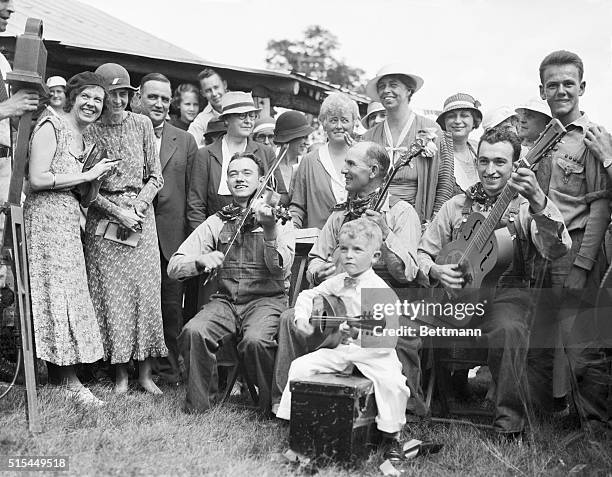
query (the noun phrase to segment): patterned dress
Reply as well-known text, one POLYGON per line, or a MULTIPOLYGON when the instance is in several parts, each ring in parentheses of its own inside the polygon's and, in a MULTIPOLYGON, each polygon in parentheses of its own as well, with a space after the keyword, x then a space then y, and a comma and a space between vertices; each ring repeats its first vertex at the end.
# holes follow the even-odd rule
MULTIPOLYGON (((37 357, 61 366, 95 362, 103 357, 103 347, 99 328, 87 285, 87 278, 80 232, 80 215, 79 202, 71 190, 46 190, 42 191, 28 191, 24 206, 24 217, 29 267, 32 309, 37 357)), ((54 115, 49 115, 40 121, 34 131, 34 135, 43 124, 51 123, 55 130, 57 147, 50 165, 50 171, 56 174, 79 173, 83 165, 69 152, 69 146, 73 139, 71 131, 64 119, 54 115)))
POLYGON ((93 124, 87 129, 88 136, 113 157, 120 159, 115 173, 104 180, 97 198, 88 211, 85 235, 85 256, 91 294, 101 328, 106 359, 110 359, 111 363, 125 363, 132 359, 141 361, 149 357, 159 357, 168 355, 163 334, 160 291, 161 283, 160 260, 154 213, 151 202, 163 185, 163 178, 152 125, 148 117, 128 112, 119 124, 93 124), (117 217, 121 208, 132 208, 139 200, 149 204, 142 226, 142 235, 137 246, 133 247, 106 239, 96 233, 99 222, 104 219, 119 223, 117 217))

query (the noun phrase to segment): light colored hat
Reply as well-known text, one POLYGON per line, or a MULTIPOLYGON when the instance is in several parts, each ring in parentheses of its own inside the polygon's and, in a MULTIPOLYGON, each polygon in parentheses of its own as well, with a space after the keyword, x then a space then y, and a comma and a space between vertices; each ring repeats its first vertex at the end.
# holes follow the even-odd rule
POLYGON ((377 82, 383 77, 389 75, 400 75, 407 78, 406 82, 411 83, 415 92, 421 88, 424 82, 423 78, 408 72, 409 68, 405 65, 400 63, 387 64, 378 71, 376 76, 367 83, 366 90, 366 94, 373 100, 380 101, 377 91, 377 82))
POLYGON ((127 89, 135 92, 138 89, 130 85, 130 77, 128 71, 121 65, 114 63, 105 63, 97 68, 94 72, 104 78, 108 92, 119 89, 127 89))
POLYGON ((222 111, 219 117, 220 119, 230 114, 238 114, 252 112, 258 112, 262 109, 256 106, 251 93, 249 93, 238 91, 231 91, 224 94, 221 100, 221 105, 222 111))
POLYGON ((500 107, 493 110, 487 112, 484 116, 482 123, 483 130, 486 131, 492 128, 497 126, 504 121, 509 118, 516 115, 515 110, 509 106, 505 105, 500 107))
POLYGON ((515 110, 518 114, 522 109, 534 111, 542 114, 546 116, 550 119, 552 118, 548 104, 544 101, 538 98, 530 98, 527 102, 523 104, 518 106, 515 110))
POLYGON ((479 101, 474 98, 470 95, 465 93, 457 93, 445 99, 443 110, 436 120, 444 132, 446 130, 445 121, 444 117, 447 112, 459 109, 466 109, 474 112, 474 129, 478 128, 483 118, 482 112, 478 109, 481 105, 479 101))
POLYGON ((46 84, 48 88, 58 87, 60 86, 65 88, 67 84, 67 82, 63 77, 59 76, 51 76, 46 80, 46 84))
POLYGON ((367 130, 368 126, 368 122, 370 117, 375 114, 386 109, 384 107, 380 102, 374 101, 368 104, 366 115, 361 119, 362 126, 363 125, 367 130))
POLYGON ((267 116, 266 117, 262 117, 256 120, 254 124, 254 128, 252 132, 253 135, 265 130, 269 130, 274 131, 276 121, 272 118, 267 116))

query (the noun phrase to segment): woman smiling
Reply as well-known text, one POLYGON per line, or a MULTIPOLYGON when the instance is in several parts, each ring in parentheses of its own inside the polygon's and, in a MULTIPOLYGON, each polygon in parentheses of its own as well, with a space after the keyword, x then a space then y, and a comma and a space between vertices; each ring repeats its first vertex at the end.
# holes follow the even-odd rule
POLYGON ((94 73, 84 72, 74 76, 68 81, 66 89, 67 101, 62 112, 48 115, 40 120, 32 135, 28 168, 27 196, 24 206, 24 218, 28 252, 32 310, 37 357, 58 366, 58 373, 68 394, 81 403, 99 405, 104 404, 81 384, 75 373, 74 365, 81 363, 93 363, 103 357, 103 348, 98 324, 87 285, 85 262, 81 243, 79 202, 73 191, 74 187, 102 177, 112 169, 113 162, 105 158, 87 172, 82 172, 80 160, 87 151, 83 138, 84 130, 100 117, 104 107, 105 93, 103 79, 94 73))

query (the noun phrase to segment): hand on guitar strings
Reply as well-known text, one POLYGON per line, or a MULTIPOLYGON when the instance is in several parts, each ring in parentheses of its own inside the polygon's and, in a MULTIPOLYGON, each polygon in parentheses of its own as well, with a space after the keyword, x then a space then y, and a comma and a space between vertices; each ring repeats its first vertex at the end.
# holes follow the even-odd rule
POLYGON ((224 254, 219 251, 214 251, 209 253, 201 255, 196 259, 196 268, 204 272, 205 273, 209 273, 214 270, 222 266, 224 259, 224 254))
POLYGON ((444 288, 457 289, 461 289, 464 283, 463 273, 458 269, 459 265, 457 264, 434 264, 430 268, 429 274, 432 279, 439 281, 444 288))
POLYGON ((370 209, 367 209, 362 216, 363 217, 369 219, 378 225, 382 232, 382 236, 384 242, 390 233, 390 229, 386 221, 385 215, 380 212, 375 211, 370 209))
POLYGON ((305 336, 311 336, 314 332, 314 328, 307 317, 305 318, 296 318, 295 322, 296 328, 298 332, 305 336))
POLYGON ((539 185, 533 170, 526 168, 520 167, 512 173, 508 183, 512 190, 517 192, 529 201, 532 213, 539 213, 546 207, 546 197, 539 185))
POLYGON ((341 344, 348 344, 350 339, 357 339, 359 331, 356 327, 350 326, 348 323, 344 322, 339 325, 339 331, 341 335, 341 344))

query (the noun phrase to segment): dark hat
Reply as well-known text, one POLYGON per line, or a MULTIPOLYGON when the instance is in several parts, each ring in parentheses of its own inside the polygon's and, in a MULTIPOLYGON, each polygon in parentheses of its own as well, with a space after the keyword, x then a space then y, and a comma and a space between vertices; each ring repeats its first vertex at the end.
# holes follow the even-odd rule
POLYGON ((131 86, 129 72, 122 66, 115 63, 105 63, 96 69, 95 73, 103 77, 108 91, 112 91, 118 89, 128 89, 135 92, 137 88, 131 86))
POLYGON ((208 121, 206 130, 204 134, 224 133, 228 130, 224 122, 220 119, 213 119, 213 120, 208 121))
POLYGON ((85 71, 77 74, 71 77, 66 84, 66 95, 69 96, 70 91, 74 90, 83 86, 97 86, 101 87, 105 90, 105 81, 103 77, 95 73, 89 71, 85 71))
POLYGON ((274 133, 275 135, 274 142, 278 144, 288 143, 294 139, 307 136, 315 130, 308 123, 308 121, 305 115, 296 111, 286 111, 277 118, 274 133))
POLYGON ((445 132, 447 130, 444 122, 446 113, 459 109, 464 109, 472 111, 474 114, 474 129, 477 129, 482 121, 483 116, 481 111, 478 109, 481 105, 479 101, 474 98, 470 95, 465 93, 457 93, 447 98, 444 103, 444 107, 442 113, 437 117, 436 121, 445 132))

